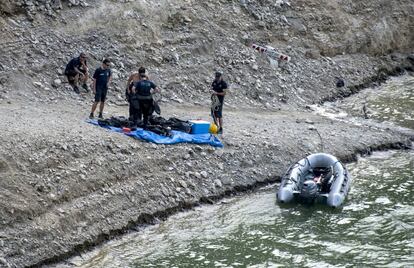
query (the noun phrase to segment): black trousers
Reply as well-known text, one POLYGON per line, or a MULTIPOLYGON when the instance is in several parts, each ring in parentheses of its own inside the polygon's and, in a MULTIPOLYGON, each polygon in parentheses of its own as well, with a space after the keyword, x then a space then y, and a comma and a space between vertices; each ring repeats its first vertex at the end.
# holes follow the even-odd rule
POLYGON ((130 98, 129 106, 130 120, 134 122, 134 124, 138 125, 142 119, 142 114, 140 110, 139 100, 135 98, 130 98))
POLYGON ((144 126, 147 126, 148 124, 149 118, 152 114, 154 110, 153 104, 153 100, 151 99, 149 100, 139 100, 140 111, 139 112, 139 117, 143 116, 143 120, 144 126))
POLYGON ((132 99, 130 103, 130 111, 132 115, 132 121, 138 125, 139 121, 143 120, 144 127, 145 126, 147 126, 149 121, 149 117, 151 116, 154 111, 153 99, 148 99, 142 100, 132 99))

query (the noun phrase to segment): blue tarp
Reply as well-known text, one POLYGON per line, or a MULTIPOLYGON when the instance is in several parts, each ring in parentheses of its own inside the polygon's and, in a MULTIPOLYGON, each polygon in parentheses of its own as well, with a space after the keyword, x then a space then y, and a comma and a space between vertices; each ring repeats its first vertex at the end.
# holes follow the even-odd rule
MULTIPOLYGON (((168 144, 185 143, 204 144, 208 144, 215 147, 223 147, 223 145, 217 137, 211 134, 190 134, 183 132, 171 130, 172 137, 170 137, 159 135, 153 132, 145 130, 141 128, 137 128, 136 130, 127 133, 122 131, 122 129, 110 126, 101 126, 104 128, 130 136, 140 140, 144 140, 158 144, 168 144)), ((100 126, 97 120, 87 120, 88 123, 95 125, 100 126)))

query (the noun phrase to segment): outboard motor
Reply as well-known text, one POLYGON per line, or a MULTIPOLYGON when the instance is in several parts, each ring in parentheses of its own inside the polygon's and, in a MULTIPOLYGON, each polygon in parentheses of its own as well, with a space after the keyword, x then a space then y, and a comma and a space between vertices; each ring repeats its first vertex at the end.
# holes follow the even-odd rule
POLYGON ((316 197, 317 197, 318 189, 318 185, 312 180, 306 180, 303 184, 300 192, 300 196, 302 200, 306 203, 313 203, 316 197))

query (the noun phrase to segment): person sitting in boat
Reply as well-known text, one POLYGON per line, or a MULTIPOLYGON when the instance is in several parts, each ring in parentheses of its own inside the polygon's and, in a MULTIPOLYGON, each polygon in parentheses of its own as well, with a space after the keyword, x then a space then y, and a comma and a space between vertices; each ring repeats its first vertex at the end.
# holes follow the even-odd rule
POLYGON ((329 191, 329 187, 330 181, 333 175, 333 172, 332 167, 315 167, 317 168, 313 168, 313 174, 314 176, 313 181, 318 185, 319 185, 322 192, 327 192, 329 191))

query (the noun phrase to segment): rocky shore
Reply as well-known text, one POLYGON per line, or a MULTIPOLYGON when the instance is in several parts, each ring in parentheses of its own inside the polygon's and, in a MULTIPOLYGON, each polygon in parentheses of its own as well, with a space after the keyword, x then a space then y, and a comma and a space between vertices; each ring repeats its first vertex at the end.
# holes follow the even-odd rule
POLYGON ((378 124, 365 124, 362 118, 358 124, 330 119, 313 114, 308 105, 347 96, 371 85, 382 82, 387 76, 413 70, 410 55, 414 38, 412 28, 413 2, 400 0, 398 4, 372 0, 359 5, 340 0, 335 6, 324 1, 259 1, 177 1, 152 4, 140 1, 92 1, 85 1, 41 1, 16 1, 23 4, 16 6, 10 1, 1 1, 1 16, 0 50, 4 58, 0 65, 0 267, 34 267, 59 261, 112 237, 134 229, 140 224, 156 221, 177 211, 266 184, 277 182, 291 163, 310 153, 321 151, 334 154, 344 162, 355 160, 356 155, 389 148, 410 148, 414 134, 378 124), (225 118, 224 149, 184 144, 168 146, 145 143, 85 123, 93 96, 86 93, 78 95, 71 90, 62 74, 66 62, 81 51, 87 51, 91 68, 97 67, 104 56, 114 60, 114 79, 105 116, 127 114, 123 93, 127 76, 140 65, 148 66, 150 76, 163 88, 163 117, 175 116, 185 119, 208 118, 208 90, 214 70, 222 70, 232 87, 226 99, 225 118), (249 47, 252 42, 269 44, 292 57, 291 62, 283 67, 272 66, 266 57, 249 47), (61 7, 52 10, 53 15, 44 8, 49 2, 59 2, 61 7), (345 79, 345 87, 335 87, 335 76, 345 79), (28 9, 28 2, 32 3, 35 9, 28 9))

